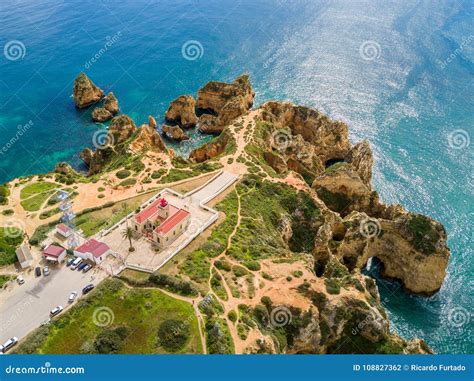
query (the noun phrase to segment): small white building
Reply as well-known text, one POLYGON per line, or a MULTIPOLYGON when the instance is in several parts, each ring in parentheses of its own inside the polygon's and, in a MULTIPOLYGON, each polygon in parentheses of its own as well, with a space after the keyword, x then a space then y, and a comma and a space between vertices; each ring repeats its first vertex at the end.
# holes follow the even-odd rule
POLYGON ((66 225, 62 223, 57 225, 56 226, 56 233, 61 236, 65 238, 69 238, 71 236, 72 232, 71 228, 70 228, 66 225))
POLYGON ((74 255, 83 259, 88 260, 92 262, 97 264, 102 262, 108 255, 112 253, 112 251, 108 245, 95 239, 90 239, 83 244, 74 249, 74 255))
POLYGON ((60 263, 64 262, 66 255, 66 249, 60 246, 55 245, 53 244, 49 244, 43 251, 43 258, 48 261, 51 262, 56 263, 60 263))
POLYGON ((22 269, 28 268, 32 265, 33 259, 31 252, 28 245, 29 244, 23 243, 16 250, 16 255, 22 269))

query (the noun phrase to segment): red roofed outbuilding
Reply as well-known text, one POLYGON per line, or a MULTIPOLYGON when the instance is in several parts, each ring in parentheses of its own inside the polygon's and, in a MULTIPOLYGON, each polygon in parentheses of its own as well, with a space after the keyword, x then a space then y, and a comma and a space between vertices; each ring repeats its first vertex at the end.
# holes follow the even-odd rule
POLYGON ((66 254, 66 249, 60 246, 55 245, 53 244, 49 244, 43 251, 43 258, 51 262, 61 263, 65 260, 66 254))
POLYGON ((101 263, 105 259, 107 255, 111 254, 112 251, 108 245, 95 239, 90 239, 75 249, 74 250, 74 255, 86 260, 89 260, 95 263, 101 263))

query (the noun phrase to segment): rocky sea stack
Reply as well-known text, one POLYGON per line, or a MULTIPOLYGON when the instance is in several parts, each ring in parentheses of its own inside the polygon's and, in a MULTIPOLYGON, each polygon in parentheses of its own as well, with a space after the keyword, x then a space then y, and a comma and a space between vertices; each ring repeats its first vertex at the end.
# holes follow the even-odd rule
POLYGON ((84 108, 96 103, 101 100, 105 93, 98 87, 88 78, 86 74, 80 73, 76 78, 74 82, 73 95, 76 107, 80 108, 84 108))

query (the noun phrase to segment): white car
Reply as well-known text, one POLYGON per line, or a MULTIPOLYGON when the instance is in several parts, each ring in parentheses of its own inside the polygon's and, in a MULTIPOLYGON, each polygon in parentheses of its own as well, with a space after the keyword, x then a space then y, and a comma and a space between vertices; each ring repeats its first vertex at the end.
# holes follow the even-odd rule
POLYGON ((16 337, 12 337, 12 338, 8 340, 3 344, 2 349, 2 353, 4 353, 5 352, 16 344, 17 344, 18 340, 18 338, 16 337))
POLYGON ((77 296, 77 292, 75 291, 71 292, 71 293, 68 299, 68 302, 71 303, 74 301, 77 296))
POLYGON ((43 269, 43 274, 44 276, 48 276, 50 275, 50 271, 48 266, 45 266, 43 269))
POLYGON ((19 285, 21 285, 25 283, 25 281, 23 277, 24 276, 19 275, 17 278, 17 281, 19 285))
POLYGON ((60 313, 63 309, 63 307, 62 306, 58 306, 56 307, 50 311, 50 313, 51 317, 55 316, 60 313))

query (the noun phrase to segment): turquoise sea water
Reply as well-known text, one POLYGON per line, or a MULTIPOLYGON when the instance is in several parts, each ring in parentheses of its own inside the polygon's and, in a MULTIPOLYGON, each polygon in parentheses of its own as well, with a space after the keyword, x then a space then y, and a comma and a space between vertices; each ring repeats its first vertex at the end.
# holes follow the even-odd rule
MULTIPOLYGON (((18 176, 50 171, 58 160, 66 160, 79 167, 78 151, 91 144, 93 133, 101 126, 90 123, 90 111, 76 111, 71 98, 73 79, 83 70, 103 89, 113 91, 119 100, 121 109, 139 124, 146 122, 149 114, 161 119, 170 101, 182 93, 194 94, 209 79, 230 80, 244 72, 250 73, 257 94, 256 104, 271 99, 287 100, 318 108, 333 117, 348 122, 353 143, 367 137, 375 152, 374 185, 386 202, 403 204, 410 210, 427 214, 441 221, 447 229, 452 254, 445 283, 438 294, 428 299, 407 295, 394 283, 378 281, 394 330, 405 337, 421 336, 439 353, 473 353, 473 229, 473 197, 474 81, 474 11, 472 1, 442 0, 435 2, 409 1, 193 1, 64 1, 2 0, 0 4, 0 47, 10 46, 0 59, 0 183, 18 176), (187 53, 192 60, 183 58, 182 46, 191 46, 187 53)), ((174 148, 184 154, 209 138, 195 133, 192 140, 174 148)))

